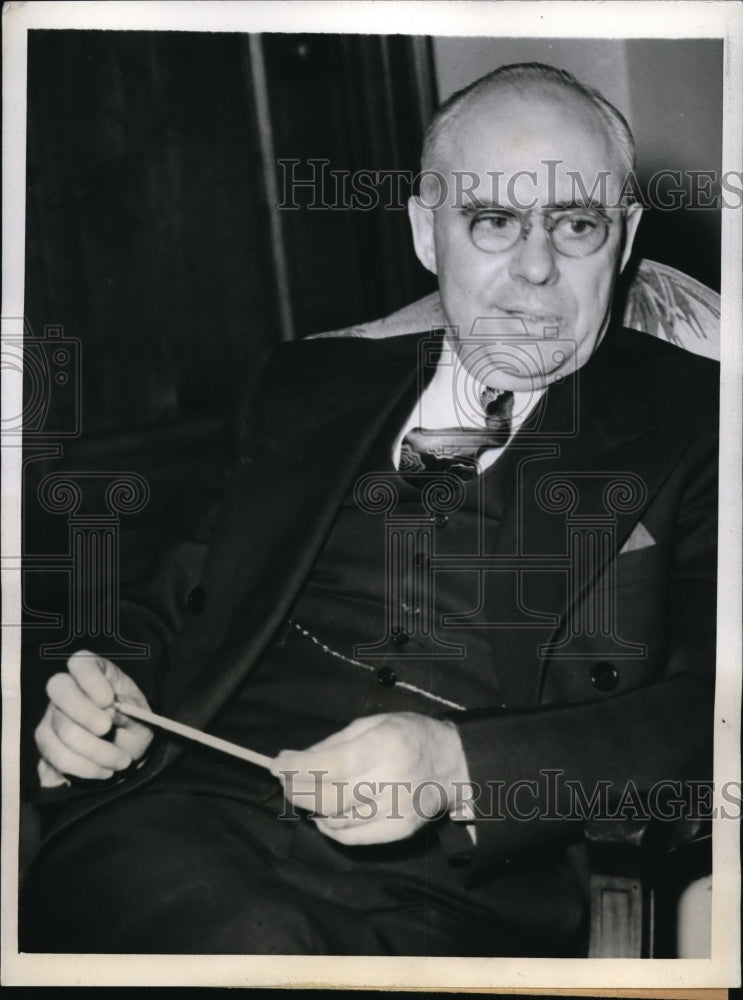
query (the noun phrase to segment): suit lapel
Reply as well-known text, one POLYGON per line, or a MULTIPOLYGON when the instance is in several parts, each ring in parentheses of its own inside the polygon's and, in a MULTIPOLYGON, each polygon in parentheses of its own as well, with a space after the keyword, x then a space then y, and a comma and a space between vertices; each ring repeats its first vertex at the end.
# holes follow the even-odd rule
POLYGON ((684 433, 658 433, 636 376, 607 342, 587 366, 548 392, 544 408, 522 428, 495 469, 509 480, 509 493, 502 526, 495 543, 495 554, 505 560, 516 557, 527 570, 511 577, 510 585, 520 587, 516 604, 529 610, 520 627, 494 629, 495 660, 504 673, 504 686, 512 704, 532 704, 537 700, 545 661, 538 651, 559 635, 571 607, 579 602, 604 565, 598 560, 569 587, 567 567, 570 529, 585 532, 602 524, 613 525, 613 543, 609 558, 619 550, 676 461, 688 438, 684 433))

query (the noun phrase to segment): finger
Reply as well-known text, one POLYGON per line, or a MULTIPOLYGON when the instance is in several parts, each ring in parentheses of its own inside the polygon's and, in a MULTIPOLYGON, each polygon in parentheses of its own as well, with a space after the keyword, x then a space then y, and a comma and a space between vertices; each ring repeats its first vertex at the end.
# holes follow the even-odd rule
POLYGON ((331 779, 343 780, 342 775, 333 767, 332 772, 327 754, 314 755, 301 751, 282 751, 271 761, 270 772, 281 781, 289 795, 294 794, 310 795, 319 794, 321 785, 328 783, 331 779))
MULTIPOLYGON (((152 741, 154 736, 153 729, 134 720, 128 719, 126 723, 120 726, 116 726, 113 743, 135 760, 142 756, 152 741)), ((117 715, 117 719, 124 716, 117 715)))
POLYGON ((148 701, 133 679, 112 662, 104 658, 99 658, 103 674, 113 688, 116 698, 122 701, 131 703, 145 709, 150 709, 148 701))
POLYGON ((132 764, 132 757, 121 748, 109 741, 101 739, 94 735, 71 720, 56 708, 51 714, 51 728, 56 735, 67 748, 82 757, 103 768, 114 770, 124 770, 132 764))
POLYGON ((337 831, 348 828, 352 826, 358 826, 370 823, 375 821, 374 811, 370 814, 369 810, 361 811, 357 811, 352 808, 347 812, 335 814, 324 813, 322 814, 315 814, 311 817, 314 821, 321 822, 324 828, 330 830, 337 831))
POLYGON ((362 739, 358 737, 332 743, 328 742, 302 751, 282 751, 274 760, 274 771, 278 774, 284 771, 294 771, 298 773, 294 783, 302 781, 310 784, 317 780, 347 782, 361 779, 367 776, 370 763, 367 750, 362 739))
POLYGON ((380 813, 380 802, 376 795, 374 787, 369 782, 358 785, 337 781, 324 782, 318 781, 315 786, 301 784, 295 788, 293 780, 285 782, 286 796, 293 804, 327 820, 333 828, 339 828, 356 823, 373 821, 380 813))
POLYGON ((330 776, 322 769, 310 772, 289 770, 279 770, 278 776, 282 782, 287 800, 297 807, 314 814, 344 822, 354 822, 371 819, 379 809, 375 785, 367 781, 351 782, 330 776))
POLYGON ((37 765, 37 771, 41 788, 51 788, 65 785, 70 786, 69 780, 62 775, 42 758, 37 765))
MULTIPOLYGON (((127 713, 121 710, 121 706, 117 704, 113 719, 115 726, 119 729, 135 734, 152 733, 152 727, 148 724, 136 719, 127 713)), ((149 707, 145 701, 148 711, 149 707)), ((130 703, 128 698, 126 703, 130 703)))
POLYGON ((110 715, 91 701, 85 692, 81 690, 73 676, 67 672, 53 675, 47 684, 46 690, 51 703, 55 706, 72 720, 96 735, 102 736, 110 731, 112 724, 112 719, 110 715))
POLYGON ((281 778, 287 800, 295 807, 311 813, 326 816, 340 816, 344 815, 345 805, 343 798, 343 786, 339 789, 330 784, 325 783, 319 780, 315 783, 309 782, 300 782, 295 784, 294 776, 287 775, 281 778))
POLYGON ((116 667, 108 661, 86 650, 80 650, 73 654, 67 661, 68 670, 80 688, 94 704, 103 709, 112 708, 115 695, 114 686, 110 679, 119 673, 116 667))
POLYGON ((322 834, 330 839, 340 842, 345 843, 351 825, 334 822, 325 817, 313 816, 311 820, 322 834))
POLYGON ((386 823, 373 822, 367 823, 358 823, 346 826, 335 825, 331 822, 319 817, 312 819, 319 831, 333 841, 348 846, 361 846, 388 843, 406 838, 414 831, 406 824, 402 822, 386 823))
POLYGON ((66 774, 85 779, 98 780, 104 780, 109 778, 115 773, 111 769, 102 767, 79 755, 63 744, 50 725, 46 726, 40 725, 37 730, 36 737, 37 746, 43 759, 53 768, 62 774, 66 774))

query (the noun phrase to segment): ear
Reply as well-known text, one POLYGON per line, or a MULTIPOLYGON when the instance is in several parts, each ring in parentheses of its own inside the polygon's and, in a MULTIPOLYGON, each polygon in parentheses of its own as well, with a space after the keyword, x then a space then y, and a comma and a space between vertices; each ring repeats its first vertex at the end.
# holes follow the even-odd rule
POLYGON ((434 210, 422 204, 418 196, 411 196, 408 201, 408 213, 411 226, 415 250, 418 258, 425 268, 434 274, 437 274, 436 255, 434 236, 434 210))
POLYGON ((636 234, 642 215, 642 205, 635 203, 628 207, 625 220, 625 240, 622 252, 620 267, 620 272, 624 270, 630 258, 636 234))

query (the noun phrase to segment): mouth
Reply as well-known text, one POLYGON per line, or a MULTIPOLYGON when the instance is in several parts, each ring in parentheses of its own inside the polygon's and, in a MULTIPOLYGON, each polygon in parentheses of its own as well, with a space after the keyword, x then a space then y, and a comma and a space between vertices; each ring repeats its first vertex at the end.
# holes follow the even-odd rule
POLYGON ((535 312, 530 309, 517 307, 498 310, 507 316, 521 319, 528 323, 556 326, 559 326, 563 318, 561 315, 547 312, 535 312))

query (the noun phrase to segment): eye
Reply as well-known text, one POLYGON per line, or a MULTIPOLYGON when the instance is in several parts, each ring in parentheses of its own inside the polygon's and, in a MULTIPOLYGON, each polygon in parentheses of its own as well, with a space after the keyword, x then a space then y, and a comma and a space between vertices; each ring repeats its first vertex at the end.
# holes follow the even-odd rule
POLYGON ((593 213, 581 213, 566 214, 556 219, 553 229, 563 238, 594 239, 597 233, 603 234, 605 224, 603 218, 593 213))
POLYGON ((474 217, 471 224, 473 228, 477 227, 484 231, 489 229, 494 232, 510 230, 515 225, 521 227, 514 215, 505 211, 488 210, 479 212, 474 217))
POLYGON ((487 251, 496 251, 506 249, 515 243, 519 238, 521 231, 521 224, 518 218, 510 211, 495 209, 488 209, 477 212, 472 218, 470 224, 471 237, 476 246, 487 251))
POLYGON ((579 258, 587 256, 598 250, 605 242, 609 229, 609 220, 600 212, 584 209, 563 212, 557 216, 552 216, 551 235, 553 244, 556 250, 565 256, 579 258))
POLYGON ((569 224, 570 230, 577 235, 580 235, 595 228, 596 226, 595 220, 589 219, 570 219, 569 224))

